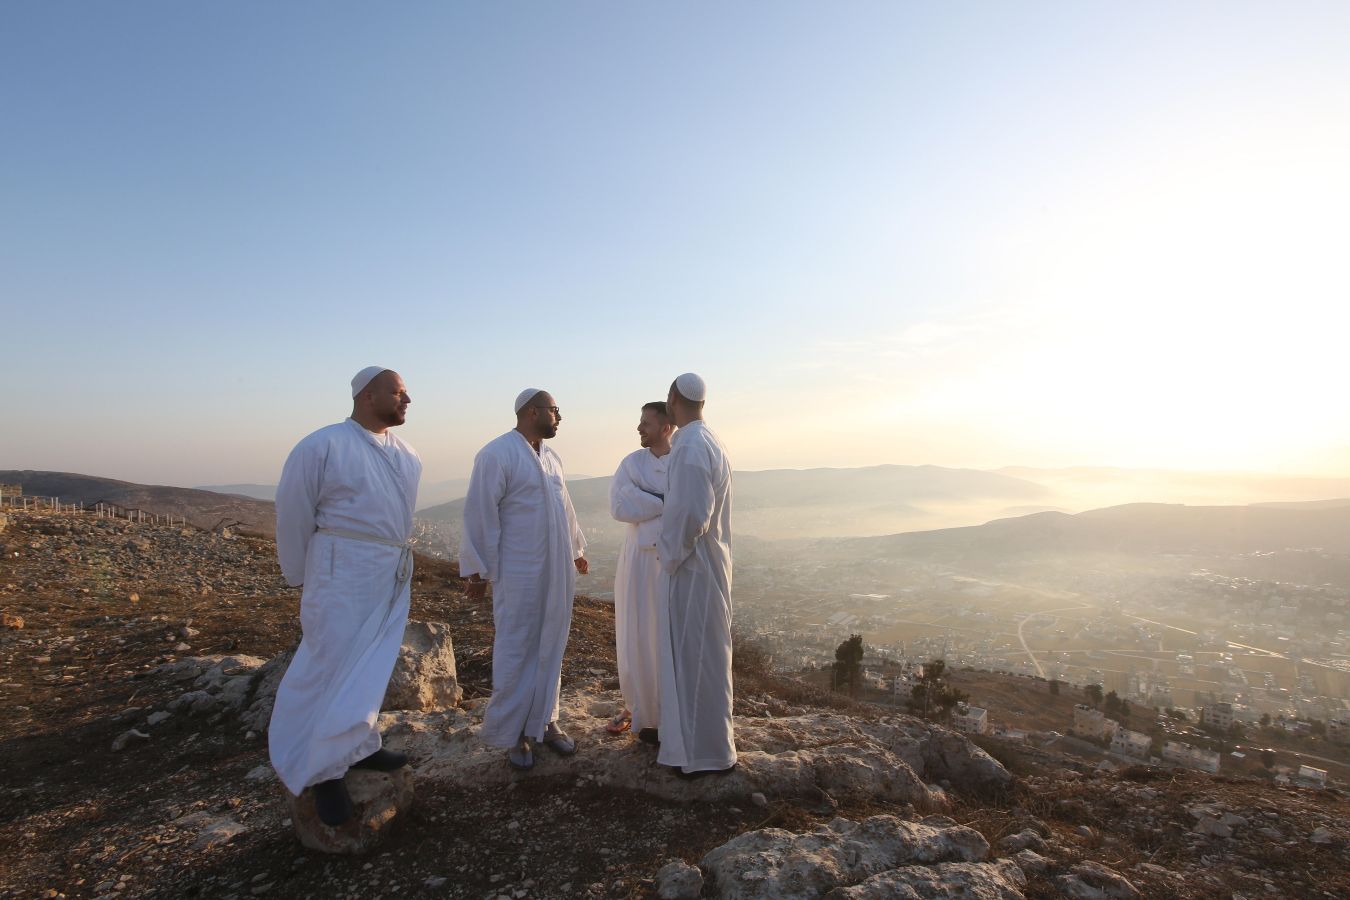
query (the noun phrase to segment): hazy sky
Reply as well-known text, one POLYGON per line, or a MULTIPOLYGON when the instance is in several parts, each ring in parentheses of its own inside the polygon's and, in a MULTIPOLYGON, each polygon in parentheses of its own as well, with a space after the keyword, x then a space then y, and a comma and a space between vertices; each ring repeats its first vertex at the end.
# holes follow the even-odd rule
POLYGON ((556 445, 572 473, 605 474, 634 446, 638 407, 690 368, 710 382, 709 416, 741 469, 898 462, 980 466, 1096 464, 1350 472, 1345 350, 1350 321, 1350 3, 414 3, 76 3, 12 0, 0 6, 0 360, 5 382, 0 468, 60 469, 160 483, 271 482, 298 437, 349 412, 348 378, 372 362, 399 369, 415 398, 403 435, 421 451, 431 481, 466 475, 475 448, 512 425, 511 400, 526 385, 551 389, 565 414, 556 445))

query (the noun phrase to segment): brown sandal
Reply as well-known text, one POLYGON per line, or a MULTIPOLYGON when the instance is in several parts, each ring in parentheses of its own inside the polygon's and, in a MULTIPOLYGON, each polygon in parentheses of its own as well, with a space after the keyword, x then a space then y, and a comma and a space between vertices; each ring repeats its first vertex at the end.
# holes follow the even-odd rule
POLYGON ((621 711, 617 714, 606 724, 605 728, 608 733, 617 735, 627 732, 631 727, 631 713, 626 709, 621 711))

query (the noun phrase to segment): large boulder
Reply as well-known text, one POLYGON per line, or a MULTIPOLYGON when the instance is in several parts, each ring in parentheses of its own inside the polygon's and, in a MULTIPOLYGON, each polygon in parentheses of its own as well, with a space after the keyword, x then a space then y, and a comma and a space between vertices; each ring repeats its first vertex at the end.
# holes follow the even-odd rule
POLYGON ((458 683, 453 645, 448 626, 442 623, 411 621, 407 623, 399 656, 385 695, 383 708, 390 710, 441 710, 456 707, 464 694, 458 683))
POLYGON ((354 808, 354 816, 338 828, 328 827, 319 820, 314 804, 312 788, 307 788, 298 798, 285 791, 289 813, 295 832, 303 845, 312 849, 333 854, 361 855, 373 848, 412 807, 414 796, 412 772, 406 767, 390 772, 353 769, 348 771, 345 780, 354 808))
POLYGON ((933 898, 949 898, 963 900, 1025 900, 1021 889, 1028 881, 1022 870, 1010 860, 1000 860, 993 862, 967 863, 946 863, 933 866, 911 866, 877 874, 856 885, 832 890, 826 900, 929 900, 933 898))
POLYGON ((840 818, 803 835, 772 828, 743 833, 705 855, 699 864, 712 884, 714 896, 731 900, 793 900, 820 897, 834 889, 856 885, 875 875, 911 865, 950 862, 978 862, 988 857, 989 844, 979 832, 938 815, 916 822, 878 814, 859 823, 840 818))
MULTIPOLYGON (((444 624, 409 620, 397 662, 386 692, 383 708, 392 710, 437 711, 455 707, 463 695, 458 683, 453 647, 448 627, 444 624)), ((247 691, 241 685, 227 681, 215 681, 217 691, 228 697, 232 688, 236 690, 239 700, 248 704, 240 715, 245 728, 260 734, 267 733, 278 687, 294 655, 295 648, 291 648, 255 668, 251 674, 247 691)), ((219 667, 200 668, 199 679, 212 676, 219 667)))

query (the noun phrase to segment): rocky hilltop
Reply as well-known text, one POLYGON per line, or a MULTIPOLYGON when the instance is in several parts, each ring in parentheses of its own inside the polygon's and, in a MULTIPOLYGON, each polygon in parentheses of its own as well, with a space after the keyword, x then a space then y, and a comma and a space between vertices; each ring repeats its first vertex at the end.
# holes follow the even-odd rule
POLYGON ((410 752, 412 807, 362 856, 336 856, 302 847, 292 820, 304 813, 286 801, 266 761, 265 733, 272 694, 298 636, 298 592, 283 586, 269 539, 63 513, 0 509, 0 741, 6 763, 0 771, 0 897, 571 897, 1179 897, 1350 897, 1349 809, 1341 793, 1281 787, 1265 782, 1138 768, 1108 774, 1053 753, 990 745, 994 757, 941 727, 826 695, 768 672, 752 646, 737 652, 736 727, 742 762, 734 774, 685 782, 655 765, 654 753, 629 735, 608 736, 602 726, 618 703, 609 606, 579 598, 563 678, 563 724, 581 746, 569 760, 544 754, 530 774, 515 773, 475 738, 490 683, 491 607, 467 602, 454 566, 419 557, 411 624, 380 722, 391 744, 410 752))

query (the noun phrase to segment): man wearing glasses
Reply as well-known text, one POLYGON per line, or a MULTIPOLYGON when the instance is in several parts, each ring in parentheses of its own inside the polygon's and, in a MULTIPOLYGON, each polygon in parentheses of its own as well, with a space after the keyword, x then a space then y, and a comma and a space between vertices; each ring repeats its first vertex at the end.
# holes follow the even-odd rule
POLYGON ((467 594, 471 600, 482 599, 491 581, 495 633, 493 651, 493 690, 480 735, 489 746, 508 748, 508 762, 517 769, 533 767, 533 743, 541 742, 560 755, 572 755, 577 746, 557 725, 561 667, 569 631, 577 573, 586 575, 585 542, 568 493, 560 456, 543 442, 556 436, 562 414, 549 392, 531 388, 521 392, 515 400, 516 427, 488 443, 475 458, 465 503, 460 556, 460 574, 468 579, 467 594))

